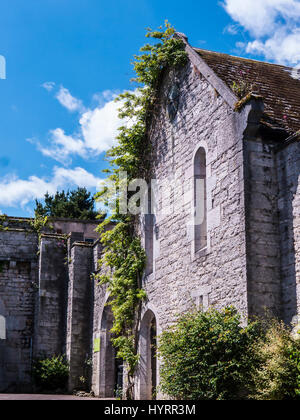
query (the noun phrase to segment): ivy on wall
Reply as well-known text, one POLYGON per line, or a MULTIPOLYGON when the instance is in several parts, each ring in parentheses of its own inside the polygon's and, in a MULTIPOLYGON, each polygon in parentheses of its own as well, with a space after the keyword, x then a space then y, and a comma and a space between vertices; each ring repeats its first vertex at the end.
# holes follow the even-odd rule
POLYGON ((4 226, 4 222, 5 223, 7 219, 7 215, 0 215, 0 231, 8 230, 8 228, 4 226))
MULTIPOLYGON (((134 376, 138 360, 138 328, 143 300, 147 299, 146 294, 142 287, 142 278, 146 265, 146 256, 136 229, 137 218, 129 214, 121 214, 120 207, 120 193, 115 194, 109 193, 109 189, 105 187, 96 197, 108 210, 109 216, 100 224, 98 230, 101 234, 101 240, 104 247, 104 254, 99 263, 106 268, 106 274, 98 276, 101 285, 108 285, 109 301, 114 317, 112 332, 113 336, 112 342, 117 350, 117 358, 123 359, 127 371, 126 392, 126 399, 134 399, 134 376), (108 232, 105 227, 111 222, 115 225, 108 232), (116 202, 116 206, 111 205, 116 202)), ((127 175, 125 183, 129 184, 132 180, 140 178, 149 181, 151 166, 151 146, 147 135, 149 126, 157 104, 157 93, 163 70, 183 66, 187 61, 184 43, 181 39, 175 38, 175 29, 166 21, 164 28, 160 27, 156 32, 148 28, 146 36, 156 42, 146 44, 141 49, 141 54, 135 57, 133 64, 136 75, 134 81, 137 85, 136 91, 123 93, 116 99, 122 103, 119 116, 125 122, 117 138, 118 144, 106 153, 111 167, 108 171, 108 181, 114 183, 119 192, 123 187, 121 173, 126 171, 127 175)))

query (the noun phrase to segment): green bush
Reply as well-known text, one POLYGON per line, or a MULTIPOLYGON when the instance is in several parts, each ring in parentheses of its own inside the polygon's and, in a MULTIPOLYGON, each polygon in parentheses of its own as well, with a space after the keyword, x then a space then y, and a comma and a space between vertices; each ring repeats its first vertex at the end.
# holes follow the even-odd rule
POLYGON ((253 391, 250 397, 257 400, 300 400, 300 340, 293 338, 288 328, 281 323, 273 321, 269 327, 264 338, 259 340, 257 347, 255 349, 256 356, 259 360, 259 367, 253 371, 253 380, 254 386, 253 391))
POLYGON ((205 312, 190 313, 180 317, 177 323, 162 334, 158 353, 162 360, 161 375, 161 390, 170 397, 181 400, 222 400, 247 398, 248 388, 251 383, 251 371, 257 364, 256 354, 253 350, 254 343, 262 336, 260 325, 254 321, 246 327, 242 327, 240 317, 234 308, 227 308, 222 311, 212 310, 205 312))
POLYGON ((69 373, 69 367, 63 356, 54 357, 47 359, 42 360, 38 360, 34 363, 33 370, 33 378, 37 387, 48 391, 65 390, 67 384, 69 373))

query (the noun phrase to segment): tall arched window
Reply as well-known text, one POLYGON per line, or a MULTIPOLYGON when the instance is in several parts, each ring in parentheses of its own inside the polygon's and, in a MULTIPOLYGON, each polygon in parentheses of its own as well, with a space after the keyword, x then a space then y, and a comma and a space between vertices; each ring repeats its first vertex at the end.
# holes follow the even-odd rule
POLYGON ((200 147, 197 152, 194 159, 194 230, 195 252, 207 249, 207 190, 206 157, 206 152, 204 148, 200 147))
POLYGON ((99 374, 99 395, 104 398, 113 398, 118 387, 122 386, 118 380, 122 373, 120 369, 122 362, 116 359, 116 353, 111 340, 112 337, 111 330, 113 326, 113 314, 110 306, 106 306, 104 309, 101 320, 100 343, 100 359, 98 368, 99 374))
POLYGON ((155 217, 154 213, 155 211, 155 207, 154 194, 152 188, 149 188, 148 193, 147 201, 148 201, 147 211, 145 215, 145 249, 147 257, 146 275, 152 274, 154 270, 154 237, 155 217))
POLYGON ((139 349, 140 357, 139 361, 138 378, 139 385, 138 388, 138 399, 145 400, 149 400, 156 399, 156 395, 158 382, 157 375, 158 377, 157 354, 157 321, 153 312, 149 309, 148 309, 141 321, 139 341, 139 349))

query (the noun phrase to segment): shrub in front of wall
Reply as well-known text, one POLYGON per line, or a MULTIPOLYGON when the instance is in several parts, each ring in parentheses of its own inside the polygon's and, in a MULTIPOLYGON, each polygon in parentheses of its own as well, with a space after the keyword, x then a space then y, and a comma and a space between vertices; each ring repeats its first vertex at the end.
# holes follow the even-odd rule
POLYGON ((259 340, 258 344, 255 349, 256 356, 259 360, 259 367, 253 373, 253 379, 254 387, 251 396, 252 399, 261 400, 300 400, 300 338, 293 337, 289 329, 282 323, 273 320, 264 338, 259 340))
POLYGON ((175 325, 166 330, 160 338, 159 355, 162 361, 161 374, 161 389, 163 393, 178 400, 217 400, 240 399, 247 398, 248 390, 252 380, 251 372, 257 365, 257 355, 253 351, 253 346, 262 334, 260 325, 256 322, 250 322, 246 328, 241 325, 241 319, 236 310, 231 307, 221 311, 213 310, 206 312, 190 313, 180 317, 175 325))
POLYGON ((38 388, 45 391, 49 391, 66 390, 69 373, 69 367, 63 356, 56 356, 47 359, 39 360, 35 361, 33 368, 33 378, 35 383, 38 388))

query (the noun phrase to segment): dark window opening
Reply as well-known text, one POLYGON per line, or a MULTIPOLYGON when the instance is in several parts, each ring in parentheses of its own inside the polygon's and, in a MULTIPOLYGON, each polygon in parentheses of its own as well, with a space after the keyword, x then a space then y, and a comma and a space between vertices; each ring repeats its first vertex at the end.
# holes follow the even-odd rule
POLYGON ((195 220, 194 225, 195 233, 195 252, 203 250, 207 247, 207 185, 206 162, 206 153, 203 148, 199 148, 194 160, 194 216, 195 220))

